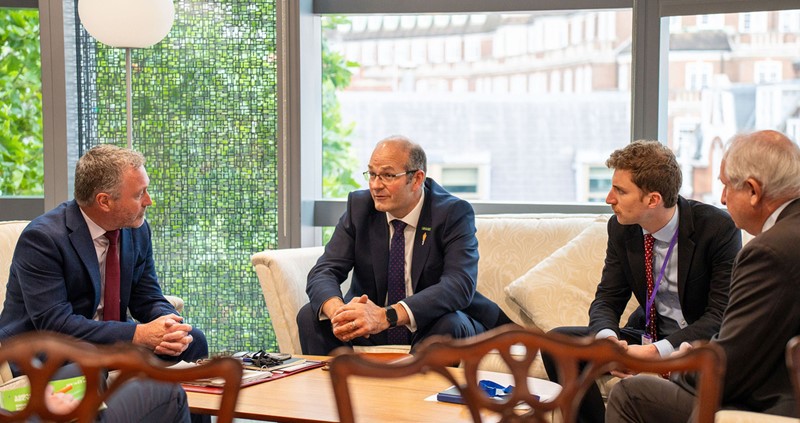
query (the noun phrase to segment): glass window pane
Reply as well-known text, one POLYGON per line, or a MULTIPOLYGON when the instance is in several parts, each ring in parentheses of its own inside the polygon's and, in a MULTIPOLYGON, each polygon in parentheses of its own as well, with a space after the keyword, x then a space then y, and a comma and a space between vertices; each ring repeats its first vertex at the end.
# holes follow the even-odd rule
POLYGON ((44 170, 42 112, 40 36, 39 13, 37 9, 0 8, 0 90, 0 197, 19 196, 43 196, 44 170))
POLYGON ((681 192, 684 196, 716 204, 720 203, 721 185, 717 179, 723 146, 735 133, 766 129, 774 129, 787 133, 793 140, 798 141, 796 123, 800 117, 800 64, 797 53, 800 49, 800 9, 764 12, 721 14, 664 18, 662 24, 669 25, 668 108, 668 144, 675 152, 682 167, 684 182, 681 192))
MULTIPOLYGON (((630 142, 630 76, 631 10, 582 10, 461 15, 349 16, 323 16, 323 78, 326 82, 346 69, 349 80, 340 79, 324 86, 323 120, 325 124, 323 150, 349 151, 351 167, 343 170, 352 176, 364 171, 376 141, 397 133, 419 142, 428 151, 429 175, 437 180, 454 178, 455 169, 471 169, 475 183, 452 182, 451 188, 465 198, 489 201, 513 201, 584 202, 592 200, 586 192, 591 178, 584 168, 597 163, 594 157, 603 157, 600 166, 611 151, 630 142), (361 20, 378 18, 385 23, 358 31, 361 20), (367 51, 372 48, 395 48, 391 53, 367 51), (371 60, 372 56, 392 59, 392 63, 371 60), (341 57, 336 67, 326 57, 341 57), (343 58, 362 58, 346 63, 343 58), (336 110, 335 120, 327 118, 336 110)), ((342 191, 340 159, 326 153, 323 158, 324 194, 328 197, 340 197, 351 189, 368 187, 361 177, 352 179, 357 183, 342 191)))
MULTIPOLYGON (((252 252, 277 248, 277 80, 275 0, 239 0, 224 2, 196 2, 183 0, 176 2, 176 20, 166 39, 149 48, 132 49, 133 76, 133 147, 146 156, 153 205, 146 213, 153 232, 153 253, 159 278, 166 293, 183 297, 187 304, 184 316, 193 325, 205 331, 211 352, 278 350, 260 286, 249 259, 252 252)), ((96 42, 82 28, 78 41, 81 123, 80 143, 83 150, 108 141, 124 146, 126 137, 124 50, 96 42)))

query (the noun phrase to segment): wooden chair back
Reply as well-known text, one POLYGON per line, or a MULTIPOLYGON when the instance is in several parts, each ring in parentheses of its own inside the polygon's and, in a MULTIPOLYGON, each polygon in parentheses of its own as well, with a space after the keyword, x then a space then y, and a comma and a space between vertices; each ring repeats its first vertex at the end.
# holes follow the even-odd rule
POLYGON ((795 396, 798 408, 798 413, 800 413, 800 336, 792 337, 787 344, 786 351, 786 362, 790 377, 794 388, 795 396))
POLYGON ((153 353, 133 344, 93 345, 61 334, 45 332, 31 332, 7 339, 0 347, 0 363, 13 362, 29 380, 30 397, 26 407, 17 412, 0 409, 0 422, 27 421, 29 417, 37 416, 45 421, 77 421, 81 423, 93 422, 103 402, 117 391, 123 384, 135 378, 177 383, 213 377, 225 379, 225 388, 220 400, 218 423, 232 423, 243 371, 240 361, 229 357, 215 358, 195 367, 178 369, 167 368, 168 363, 157 358, 153 353), (45 403, 45 391, 55 372, 65 364, 71 362, 78 366, 86 379, 86 393, 77 408, 67 414, 61 415, 53 413, 45 403), (119 373, 109 380, 107 388, 103 389, 106 371, 115 370, 119 373))
POLYGON ((474 422, 480 422, 484 417, 505 422, 545 422, 552 411, 559 410, 565 423, 576 422, 577 410, 584 393, 597 378, 616 368, 659 374, 672 371, 687 372, 698 371, 697 422, 712 423, 720 401, 721 381, 725 368, 724 352, 718 346, 710 344, 696 347, 682 357, 659 360, 643 360, 627 355, 621 347, 609 340, 578 339, 556 334, 546 334, 536 329, 524 329, 515 325, 506 325, 470 339, 454 340, 433 337, 420 344, 412 359, 393 364, 382 363, 366 359, 344 347, 336 351, 329 367, 341 423, 353 423, 355 418, 347 381, 349 376, 361 376, 381 378, 396 378, 409 376, 419 373, 435 372, 459 387, 474 422), (504 402, 490 399, 479 386, 478 367, 483 357, 496 350, 514 377, 514 389, 504 402), (543 402, 527 386, 529 370, 539 351, 553 356, 559 372, 562 388, 559 394, 552 400, 543 402), (461 369, 453 369, 453 364, 461 362, 461 369), (524 346, 524 351, 519 353, 519 347, 511 348, 518 345, 524 346), (463 368, 463 379, 460 374, 463 368))

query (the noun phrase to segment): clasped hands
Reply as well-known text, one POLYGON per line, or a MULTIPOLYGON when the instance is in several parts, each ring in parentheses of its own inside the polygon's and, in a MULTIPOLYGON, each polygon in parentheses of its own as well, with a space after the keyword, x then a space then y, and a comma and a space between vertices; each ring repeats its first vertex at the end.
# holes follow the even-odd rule
MULTIPOLYGON (((625 341, 611 336, 609 339, 615 342, 622 347, 629 355, 643 359, 648 359, 653 360, 661 358, 660 354, 656 346, 652 344, 646 345, 630 345, 625 341)), ((612 375, 621 378, 626 378, 634 375, 637 373, 629 369, 617 369, 610 372, 612 375)), ((692 348, 691 344, 683 341, 678 350, 673 352, 669 357, 673 357, 684 354, 692 348)))
POLYGON ((169 314, 158 318, 148 323, 141 324, 137 325, 133 340, 134 343, 144 345, 150 348, 157 354, 162 355, 177 356, 184 352, 193 340, 193 337, 188 333, 192 330, 192 326, 183 322, 183 318, 175 314, 169 314))
POLYGON ((329 314, 330 319, 334 335, 343 342, 348 342, 357 337, 368 337, 372 334, 378 333, 386 330, 389 326, 384 309, 373 302, 365 295, 359 297, 355 297, 348 303, 343 303, 338 306, 333 313, 329 314))

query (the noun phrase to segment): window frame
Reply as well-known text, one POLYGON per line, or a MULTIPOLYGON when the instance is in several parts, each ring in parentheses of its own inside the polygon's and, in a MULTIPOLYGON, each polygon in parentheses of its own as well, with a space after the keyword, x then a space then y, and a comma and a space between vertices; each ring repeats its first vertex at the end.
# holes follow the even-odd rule
MULTIPOLYGON (((280 216, 279 223, 279 244, 280 248, 321 245, 320 226, 333 226, 345 209, 345 200, 321 200, 321 99, 321 45, 320 14, 377 14, 512 12, 522 10, 550 10, 631 8, 633 13, 633 59, 631 75, 631 139, 656 138, 666 134, 666 72, 668 47, 661 41, 668 38, 668 27, 661 27, 661 17, 797 9, 796 0, 766 0, 758 2, 746 2, 739 0, 717 0, 706 2, 691 0, 567 0, 560 2, 545 0, 511 0, 500 2, 480 0, 300 0, 295 2, 276 1, 279 64, 278 75, 278 102, 282 105, 278 136, 280 216)), ((0 0, 0 7, 39 7, 41 24, 45 170, 45 198, 36 215, 69 198, 70 153, 64 139, 68 138, 66 66, 64 56, 65 25, 62 1, 0 0)), ((573 204, 514 204, 473 202, 476 213, 583 212, 609 212, 608 206, 573 204)), ((0 210, 9 210, 8 204, 0 199, 0 210)))
POLYGON ((64 38, 65 28, 62 1, 12 0, 0 0, 0 7, 21 9, 30 8, 39 10, 42 78, 43 145, 44 163, 44 197, 28 197, 0 198, 0 220, 30 220, 69 198, 68 143, 56 141, 67 139, 67 120, 66 85, 64 49, 64 38))

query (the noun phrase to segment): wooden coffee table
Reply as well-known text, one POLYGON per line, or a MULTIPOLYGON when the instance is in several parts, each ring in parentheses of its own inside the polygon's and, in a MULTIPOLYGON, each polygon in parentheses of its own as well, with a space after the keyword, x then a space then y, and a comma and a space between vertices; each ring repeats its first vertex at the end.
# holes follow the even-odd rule
MULTIPOLYGON (((465 422, 472 421, 467 408, 462 405, 425 400, 450 386, 449 382, 436 373, 430 373, 401 379, 351 378, 350 385, 357 421, 368 422, 374 421, 413 422, 465 422)), ((339 422, 338 413, 328 372, 320 367, 283 378, 258 384, 243 388, 240 392, 236 409, 236 417, 241 418, 279 422, 339 422)), ((220 395, 187 392, 190 409, 193 413, 216 414, 220 395)), ((536 379, 537 391, 545 391, 544 395, 557 393, 560 388, 556 383, 536 379)), ((325 360, 329 357, 306 357, 310 359, 325 360)))

